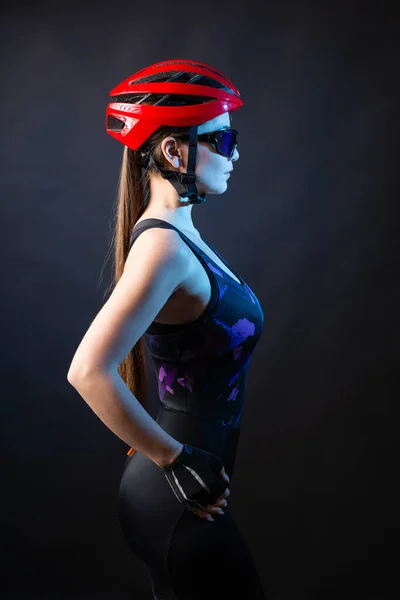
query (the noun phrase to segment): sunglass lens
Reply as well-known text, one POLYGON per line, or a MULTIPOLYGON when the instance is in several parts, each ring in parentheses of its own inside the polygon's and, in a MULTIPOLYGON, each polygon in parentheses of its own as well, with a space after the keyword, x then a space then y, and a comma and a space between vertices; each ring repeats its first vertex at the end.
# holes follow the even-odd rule
POLYGON ((234 153, 237 141, 237 133, 234 131, 229 130, 221 132, 216 139, 218 150, 223 156, 231 157, 234 153))

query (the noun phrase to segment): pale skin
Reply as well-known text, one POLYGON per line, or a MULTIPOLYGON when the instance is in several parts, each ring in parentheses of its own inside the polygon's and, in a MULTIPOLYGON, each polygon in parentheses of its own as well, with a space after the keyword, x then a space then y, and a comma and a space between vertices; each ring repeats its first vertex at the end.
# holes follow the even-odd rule
MULTIPOLYGON (((159 175, 155 176, 151 175, 149 203, 139 221, 145 218, 155 217, 171 222, 183 232, 191 233, 195 236, 201 236, 192 221, 192 206, 186 199, 179 196, 173 186, 166 180, 159 175)), ((226 191, 229 177, 225 172, 233 170, 233 163, 240 157, 237 148, 232 158, 221 156, 212 145, 206 142, 198 142, 196 164, 196 185, 199 194, 221 194, 226 191)), ((165 157, 175 170, 187 172, 188 148, 188 142, 168 135, 161 143, 161 148, 165 157)), ((229 113, 225 113, 213 119, 199 125, 198 134, 216 131, 231 126, 229 113)))
MULTIPOLYGON (((152 228, 145 231, 137 238, 128 255, 123 273, 109 298, 92 322, 76 351, 66 377, 105 425, 126 443, 144 454, 160 466, 170 464, 182 450, 183 445, 159 426, 129 390, 117 371, 120 364, 153 321, 176 322, 178 312, 183 323, 197 318, 205 308, 210 298, 210 285, 204 270, 177 232, 168 229, 152 228)), ((152 217, 168 221, 192 238, 202 240, 192 221, 192 205, 178 195, 168 181, 159 176, 151 176, 149 204, 139 220, 152 217)), ((231 159, 220 155, 210 143, 197 142, 196 181, 198 193, 221 194, 227 189, 228 171, 232 170, 234 161, 240 156, 237 150, 231 159)), ((161 143, 163 154, 175 170, 187 172, 188 142, 168 135, 161 143)), ((205 510, 195 509, 194 514, 212 521, 212 514, 222 514, 230 492, 228 487, 213 505, 208 505, 205 510)), ((198 126, 198 134, 230 127, 229 112, 198 126)), ((229 478, 223 467, 219 476, 228 483, 229 478)))

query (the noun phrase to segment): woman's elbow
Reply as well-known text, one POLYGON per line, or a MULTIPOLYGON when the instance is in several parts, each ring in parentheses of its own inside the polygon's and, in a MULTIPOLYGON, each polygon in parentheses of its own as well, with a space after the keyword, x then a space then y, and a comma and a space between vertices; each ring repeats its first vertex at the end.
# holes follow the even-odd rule
POLYGON ((100 374, 108 373, 111 370, 106 368, 103 366, 90 364, 74 364, 72 363, 67 374, 67 380, 72 386, 76 388, 83 384, 87 379, 100 374))
POLYGON ((74 387, 78 387, 79 383, 86 377, 88 373, 88 369, 82 367, 81 365, 71 364, 67 374, 67 379, 70 384, 74 387))

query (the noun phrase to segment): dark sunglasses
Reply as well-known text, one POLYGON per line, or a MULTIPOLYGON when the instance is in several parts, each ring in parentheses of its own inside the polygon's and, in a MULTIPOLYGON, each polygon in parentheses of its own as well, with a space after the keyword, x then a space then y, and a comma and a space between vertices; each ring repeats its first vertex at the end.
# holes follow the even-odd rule
MULTIPOLYGON (((219 154, 228 158, 232 157, 236 149, 237 145, 237 141, 238 131, 234 129, 225 129, 213 132, 201 134, 198 135, 198 141, 205 141, 213 145, 216 150, 219 154)), ((183 135, 184 138, 190 136, 183 135)))

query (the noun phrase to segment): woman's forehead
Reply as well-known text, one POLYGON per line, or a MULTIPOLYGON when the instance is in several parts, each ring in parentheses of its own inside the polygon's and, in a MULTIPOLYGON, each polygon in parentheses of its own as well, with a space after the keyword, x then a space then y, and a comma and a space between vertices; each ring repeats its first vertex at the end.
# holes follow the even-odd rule
POLYGON ((228 112, 226 112, 210 120, 199 125, 198 130, 199 134, 203 132, 212 131, 217 129, 221 127, 228 126, 230 125, 230 116, 228 112))

